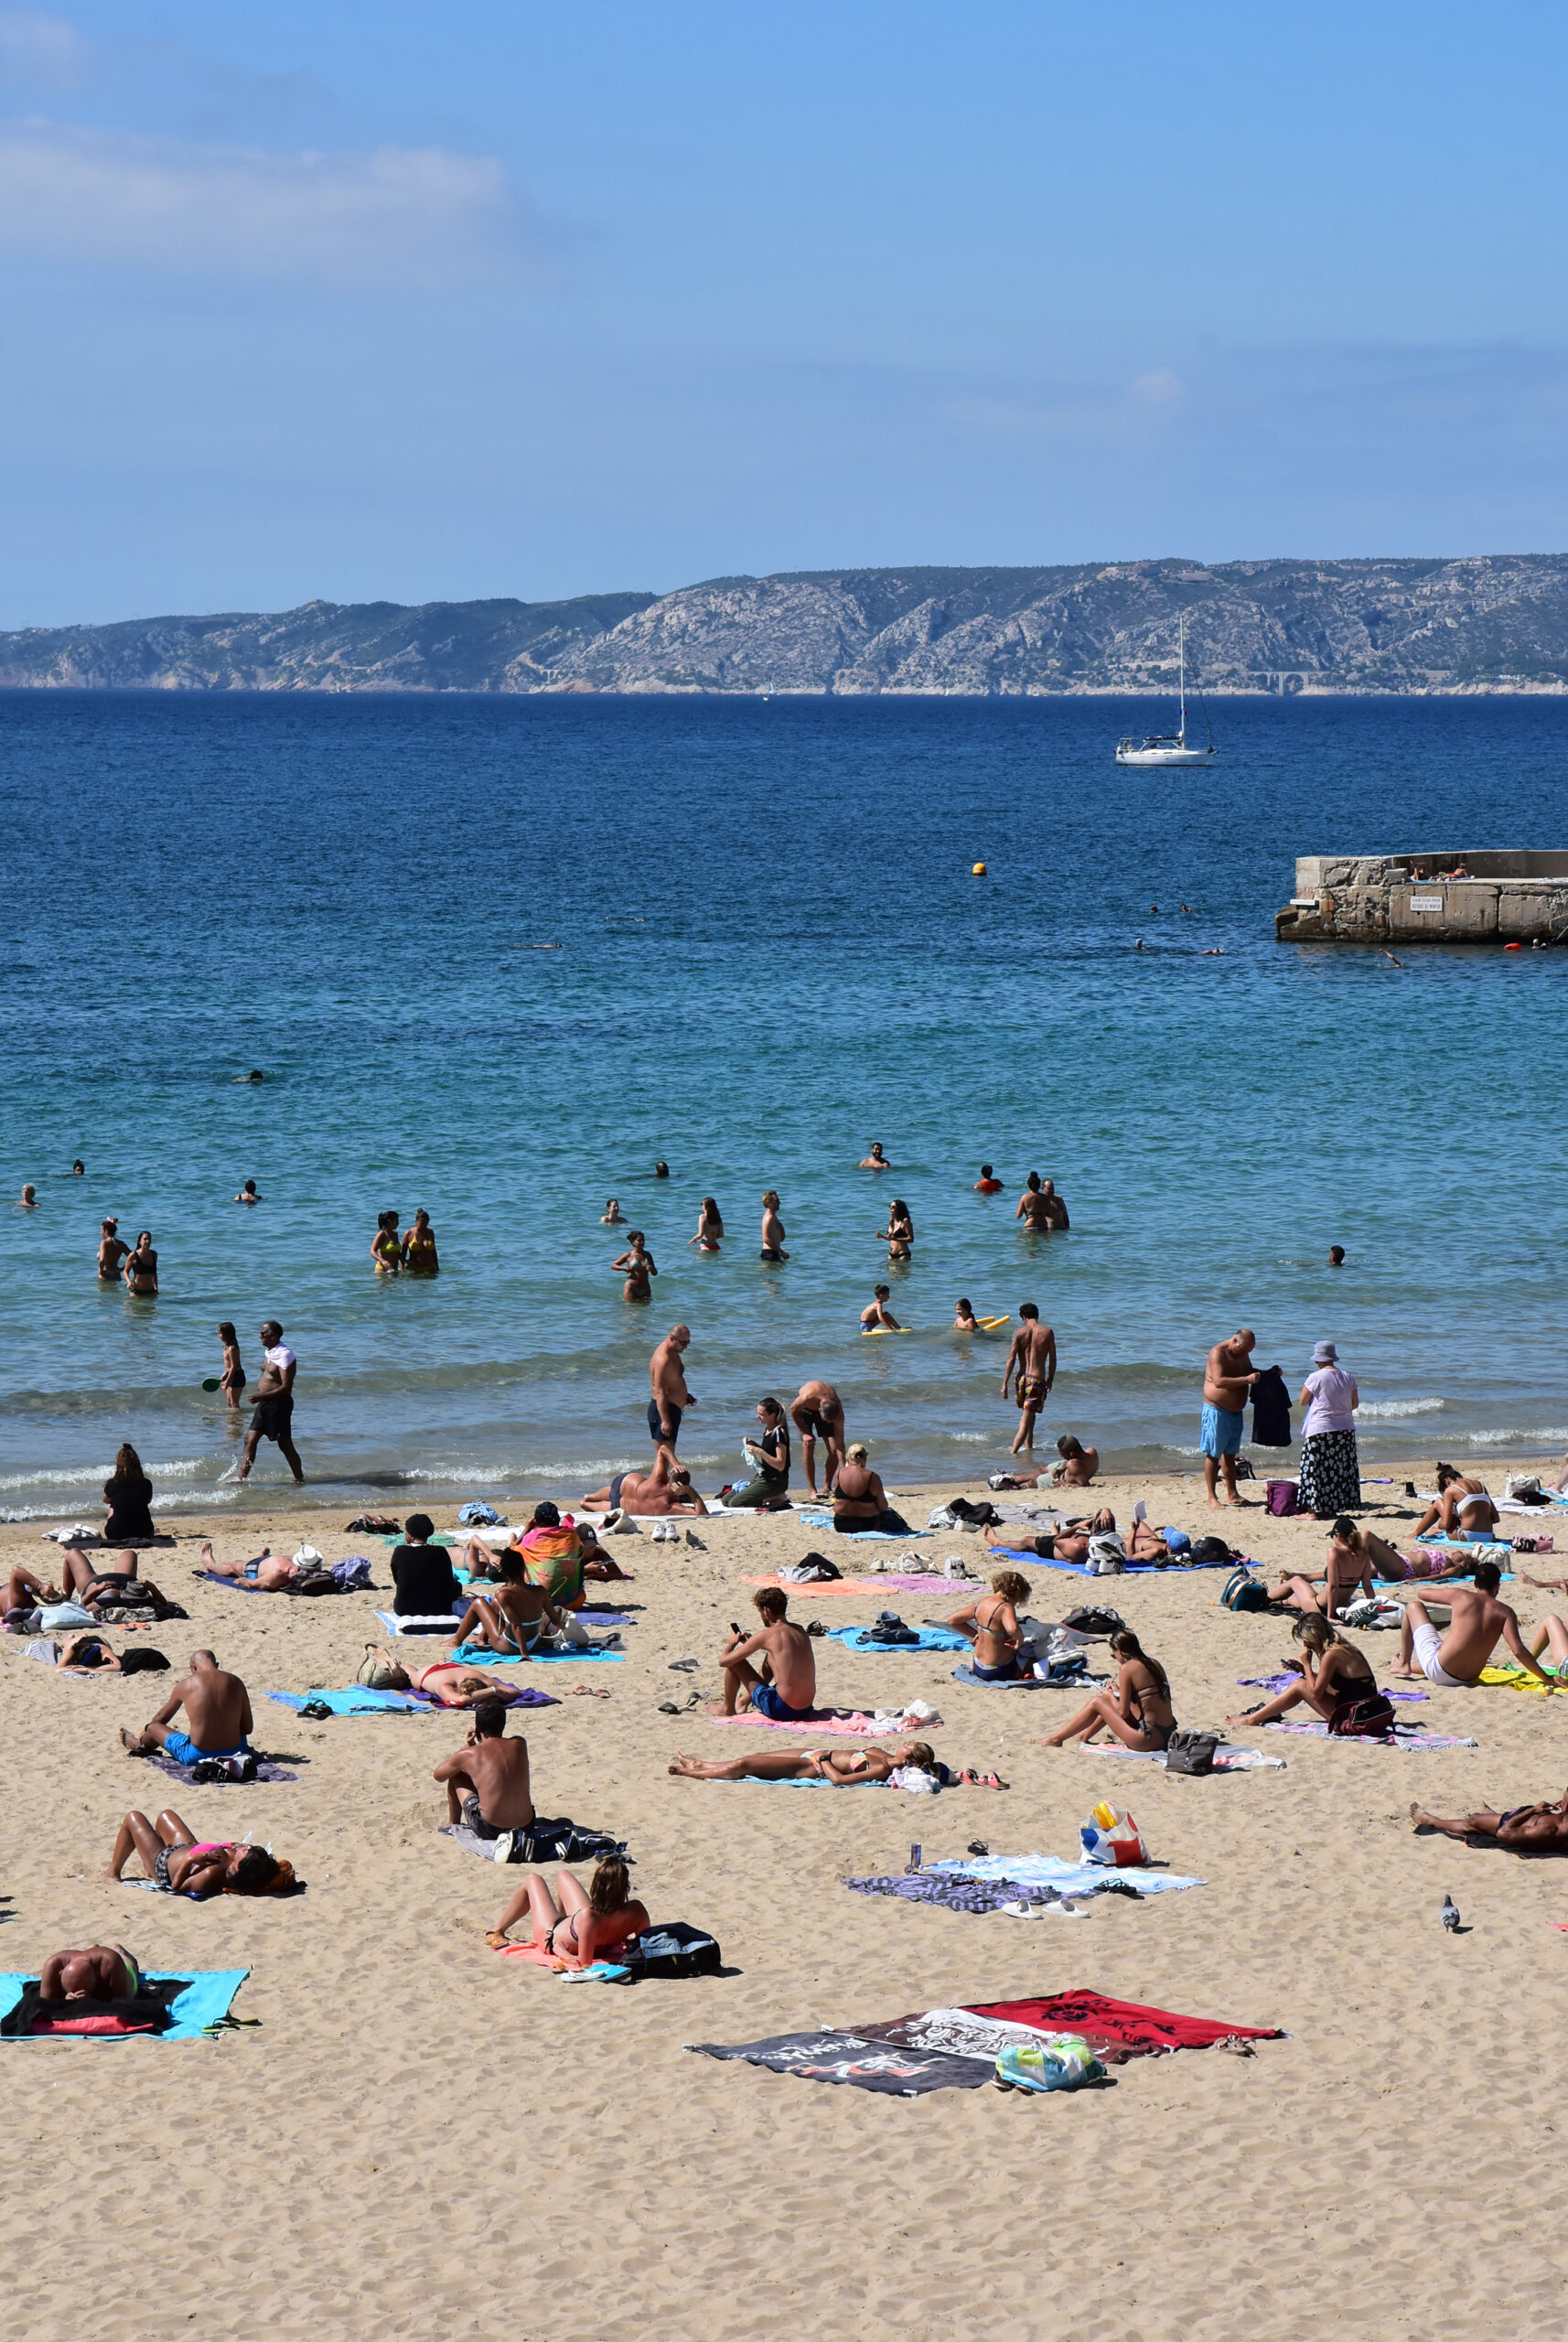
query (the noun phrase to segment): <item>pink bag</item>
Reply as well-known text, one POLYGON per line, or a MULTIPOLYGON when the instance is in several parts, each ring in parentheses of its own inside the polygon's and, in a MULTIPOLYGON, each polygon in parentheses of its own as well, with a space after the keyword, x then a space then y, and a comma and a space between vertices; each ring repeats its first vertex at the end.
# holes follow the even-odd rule
POLYGON ((1297 1482, 1271 1479, 1266 1484, 1266 1502, 1268 1513, 1276 1517, 1294 1517, 1302 1512, 1297 1482))

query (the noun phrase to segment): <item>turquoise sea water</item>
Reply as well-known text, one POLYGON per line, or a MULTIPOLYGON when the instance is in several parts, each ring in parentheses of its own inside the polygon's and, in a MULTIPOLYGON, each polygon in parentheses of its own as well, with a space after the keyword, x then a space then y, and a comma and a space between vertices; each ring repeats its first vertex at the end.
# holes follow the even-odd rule
MULTIPOLYGON (((1016 1420, 998 1398, 1004 1344, 950 1332, 955 1296, 998 1313, 1036 1299, 1060 1340, 1061 1375, 1041 1436, 1071 1427, 1122 1462, 1174 1463, 1195 1448, 1202 1354, 1241 1321, 1294 1380, 1326 1335, 1360 1379, 1364 1449, 1502 1454, 1568 1442, 1562 1133, 1567 954, 1412 951, 1402 973, 1375 953, 1274 945, 1296 853, 1567 843, 1568 706, 1558 701, 1219 703, 1222 762, 1207 773, 1123 773, 1112 745, 1168 712, 1145 704, 397 699, 3 694, 0 781, 9 852, 0 1038, 0 1192, 38 1182, 37 1213, 0 1207, 0 1506, 7 1515, 96 1514, 97 1485, 122 1437, 139 1446, 165 1504, 234 1502, 232 1429, 199 1381, 219 1370, 218 1318, 235 1318, 253 1383, 260 1318, 275 1313, 300 1357, 295 1433, 317 1498, 572 1494, 645 1454, 646 1355, 674 1318, 692 1325, 690 1456, 705 1486, 732 1475, 757 1397, 824 1372, 894 1480, 1002 1463, 1016 1420), (367 1252, 379 1209, 427 1206, 445 1272, 434 1282, 375 1279, 367 1252), (98 1220, 154 1230, 164 1289, 153 1303, 95 1282, 98 1220), (628 1308, 607 1265, 625 1236, 598 1223, 610 1193, 648 1233, 660 1270, 652 1309, 628 1308), (1073 1214, 1069 1237, 1027 1238, 1012 1216, 1028 1170, 1055 1177, 1073 1214), (912 1207, 915 1260, 889 1274, 876 1235, 892 1193, 912 1207), (885 1274, 911 1336, 862 1341, 857 1313, 885 1274), (760 1195, 779 1188, 791 1259, 758 1262, 760 1195), (717 1258, 688 1249, 703 1195, 718 1197, 729 1232, 717 1258), (854 1167, 875 1138, 897 1167, 881 1179, 854 1167), (983 1157, 1007 1182, 993 1200, 970 1192, 983 1157), (230 1200, 248 1176, 266 1200, 252 1212, 230 1200)), ((265 1446, 251 1490, 274 1497, 284 1470, 265 1446)))

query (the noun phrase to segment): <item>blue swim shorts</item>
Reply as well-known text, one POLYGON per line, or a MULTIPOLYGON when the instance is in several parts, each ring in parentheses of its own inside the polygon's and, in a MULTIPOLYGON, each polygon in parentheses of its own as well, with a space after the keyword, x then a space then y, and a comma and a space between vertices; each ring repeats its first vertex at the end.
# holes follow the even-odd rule
POLYGON ((813 1713, 810 1708, 801 1709, 793 1707, 784 1702, 775 1684, 764 1681, 752 1684, 750 1688, 751 1703, 754 1711, 775 1722, 782 1723, 804 1720, 813 1713))
POLYGON ((1230 1411, 1205 1402, 1202 1409, 1200 1441, 1200 1452, 1208 1457, 1233 1456, 1240 1453, 1245 1423, 1244 1413, 1230 1411))
POLYGON ((243 1736, 235 1747, 219 1750, 200 1749, 186 1733, 170 1731, 162 1745, 164 1752, 183 1766, 192 1767, 208 1757, 239 1756, 248 1753, 248 1738, 243 1736))
POLYGON ((666 1411, 671 1428, 667 1443, 661 1423, 660 1408, 657 1401, 650 1400, 647 1408, 647 1419, 650 1435, 656 1446, 668 1444, 673 1449, 677 1444, 684 1410, 671 1405, 666 1411))

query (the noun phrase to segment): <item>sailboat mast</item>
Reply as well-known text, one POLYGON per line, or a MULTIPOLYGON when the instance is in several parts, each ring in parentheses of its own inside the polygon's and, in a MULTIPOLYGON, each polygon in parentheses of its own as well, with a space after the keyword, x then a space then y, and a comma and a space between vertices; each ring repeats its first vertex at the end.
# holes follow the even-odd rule
POLYGON ((1181 745, 1185 747, 1186 716, 1185 704, 1185 612, 1179 619, 1179 647, 1178 650, 1179 669, 1179 694, 1180 714, 1178 736, 1181 745))

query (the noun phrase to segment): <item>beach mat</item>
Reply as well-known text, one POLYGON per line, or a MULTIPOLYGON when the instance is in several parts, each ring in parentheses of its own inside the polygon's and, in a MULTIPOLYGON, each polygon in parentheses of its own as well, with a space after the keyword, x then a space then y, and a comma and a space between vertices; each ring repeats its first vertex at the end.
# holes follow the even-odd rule
MULTIPOLYGON (((161 1750, 145 1753, 144 1760, 175 1782, 198 1788, 253 1785, 247 1782, 236 1782, 226 1776, 197 1782, 195 1767, 182 1765, 161 1750)), ((253 1782, 291 1783, 296 1781, 299 1776, 258 1751, 253 1751, 257 1762, 253 1782)))
POLYGON ((1283 2038, 1280 2030, 1217 2023, 1116 2001, 1087 1990, 1040 1998, 925 2011, 850 2030, 826 2027, 733 2046, 706 2043, 684 2045, 690 2051, 720 2059, 746 2062, 778 2073, 908 2098, 950 2087, 978 2089, 991 2082, 1003 2050, 1038 2042, 1040 2036, 1069 2032, 1085 2039, 1102 2064, 1122 2064, 1138 2057, 1212 2046, 1219 2040, 1283 2038))
MULTIPOLYGON (((1221 1742, 1216 1746, 1212 1769, 1222 1772, 1261 1769, 1286 1769, 1286 1760, 1255 1749, 1221 1742)), ((1116 1740, 1078 1743, 1078 1753, 1153 1764, 1166 1770, 1166 1752, 1135 1750, 1116 1740)))
MULTIPOLYGON (((1091 1574, 1086 1563, 1042 1556, 1030 1550, 1020 1550, 996 1546, 987 1549, 993 1559, 1015 1561, 1027 1567, 1041 1567, 1084 1577, 1091 1574)), ((1148 1574, 1180 1575, 1190 1571, 1220 1568, 1231 1570, 1242 1564, 1228 1558, 1223 1562, 1199 1563, 1173 1562, 1164 1564, 1142 1562, 1128 1562, 1113 1575, 1148 1574)))
MULTIPOLYGON (((843 1542, 878 1541, 902 1542, 929 1538, 933 1532, 911 1528, 896 1531, 871 1530, 843 1532, 843 1542)), ((805 1526, 833 1531, 833 1515, 828 1511, 801 1510, 798 1517, 805 1526)))
MULTIPOLYGON (((600 1645, 559 1650, 542 1650, 536 1648, 530 1655, 529 1663, 550 1663, 624 1660, 627 1653, 600 1645)), ((465 1664, 483 1667, 516 1665, 520 1663, 520 1655, 498 1653, 485 1649, 468 1646, 455 1648, 452 1657, 465 1664)))
POLYGON ((455 1631, 456 1622, 461 1618, 468 1606, 460 1598, 447 1614, 402 1615, 376 1608, 372 1613, 390 1636, 445 1635, 451 1636, 455 1631))
POLYGON ((872 1638, 867 1628, 861 1627, 848 1627, 829 1630, 825 1638, 834 1640, 847 1649, 859 1652, 880 1652, 889 1654, 956 1650, 969 1648, 971 1638, 953 1629, 927 1623, 911 1630, 918 1638, 914 1642, 885 1643, 872 1638))
MULTIPOLYGON (((183 1982, 184 1987, 170 2005, 171 2024, 151 2038, 163 2042, 200 2037, 227 2020, 233 1998, 250 1972, 248 1969, 210 1971, 143 1971, 148 1982, 183 1982)), ((38 1981, 22 1974, 0 1973, 0 2017, 17 2004, 27 1984, 38 1981)), ((73 2036, 57 2032, 47 2035, 0 2036, 6 2039, 30 2040, 69 2037, 104 2039, 149 2037, 134 2034, 86 2034, 73 2036)))
POLYGON ((971 1665, 951 1670, 952 1679, 972 1688, 986 1691, 1004 1691, 1019 1689, 1068 1691, 1101 1686, 1111 1680, 1108 1676, 1097 1676, 1085 1672, 1052 1679, 1036 1677, 1032 1674, 1017 1677, 991 1680, 978 1676, 971 1665))
MULTIPOLYGON (((527 1851, 519 1848, 516 1832, 508 1864, 588 1861, 613 1854, 626 1855, 626 1843, 603 1832, 585 1829, 566 1819, 537 1818, 523 1841, 527 1851)), ((493 1864, 497 1859, 497 1841, 479 1836, 463 1823, 439 1825, 438 1833, 446 1837, 460 1849, 493 1864)))
MULTIPOLYGON (((1301 1681, 1300 1676, 1286 1673, 1261 1678, 1236 1679, 1239 1688, 1261 1688, 1275 1693, 1301 1681)), ((1381 1696, 1395 1703, 1415 1703, 1429 1702, 1430 1694, 1418 1692, 1378 1687, 1381 1696)))
POLYGON ((631 1971, 626 1966, 596 1960, 586 1969, 572 1970, 564 1961, 532 1944, 507 1943, 489 1947, 504 1958, 541 1967, 577 1982, 618 1982, 629 1977, 631 1971))
MULTIPOLYGON (((1526 1670, 1513 1663, 1503 1665, 1490 1665, 1483 1669, 1477 1680, 1480 1685, 1490 1687, 1507 1687, 1533 1692, 1540 1696, 1549 1696, 1555 1691, 1568 1692, 1568 1683, 1559 1682, 1553 1685, 1543 1685, 1526 1670)), ((1540 1663, 1551 1673, 1551 1669, 1543 1660, 1540 1663)))
POLYGON ((1322 1721, 1298 1723, 1280 1719, 1262 1728, 1269 1730, 1372 1746, 1391 1746, 1412 1752, 1455 1747, 1477 1747, 1479 1744, 1474 1737, 1431 1733, 1396 1724, 1392 1735, 1330 1735, 1327 1724, 1322 1721))
POLYGON ((1043 1907, 1062 1900, 1083 1899, 1102 1892, 1112 1880, 1131 1887, 1142 1897, 1164 1891, 1182 1891, 1206 1883, 1200 1879, 1072 1864, 1052 1856, 992 1857, 985 1864, 936 1864, 911 1874, 843 1879, 841 1883, 851 1891, 936 1906, 954 1911, 985 1915, 1019 1903, 1043 1907))
POLYGON ((709 1724, 800 1733, 825 1734, 830 1736, 873 1737, 917 1734, 921 1736, 942 1724, 940 1714, 903 1721, 879 1721, 874 1714, 835 1708, 825 1711, 813 1711, 804 1717, 780 1722, 751 1712, 731 1716, 711 1714, 705 1719, 709 1724))
POLYGON ((776 1573, 765 1577, 745 1577, 742 1582, 752 1586, 778 1586, 788 1594, 809 1601, 843 1596, 865 1599, 893 1592, 908 1594, 981 1594, 985 1590, 983 1579, 952 1579, 940 1574, 887 1573, 867 1577, 846 1577, 832 1581, 789 1581, 776 1573))
MULTIPOLYGON (((400 1713, 456 1716, 467 1712, 461 1708, 449 1708, 428 1695, 412 1692, 377 1691, 357 1685, 335 1689, 317 1688, 299 1693, 267 1691, 262 1696, 298 1713, 307 1704, 325 1703, 335 1715, 360 1715, 400 1713)), ((495 1696, 510 1707, 532 1707, 561 1703, 554 1697, 529 1687, 498 1684, 495 1696)))

